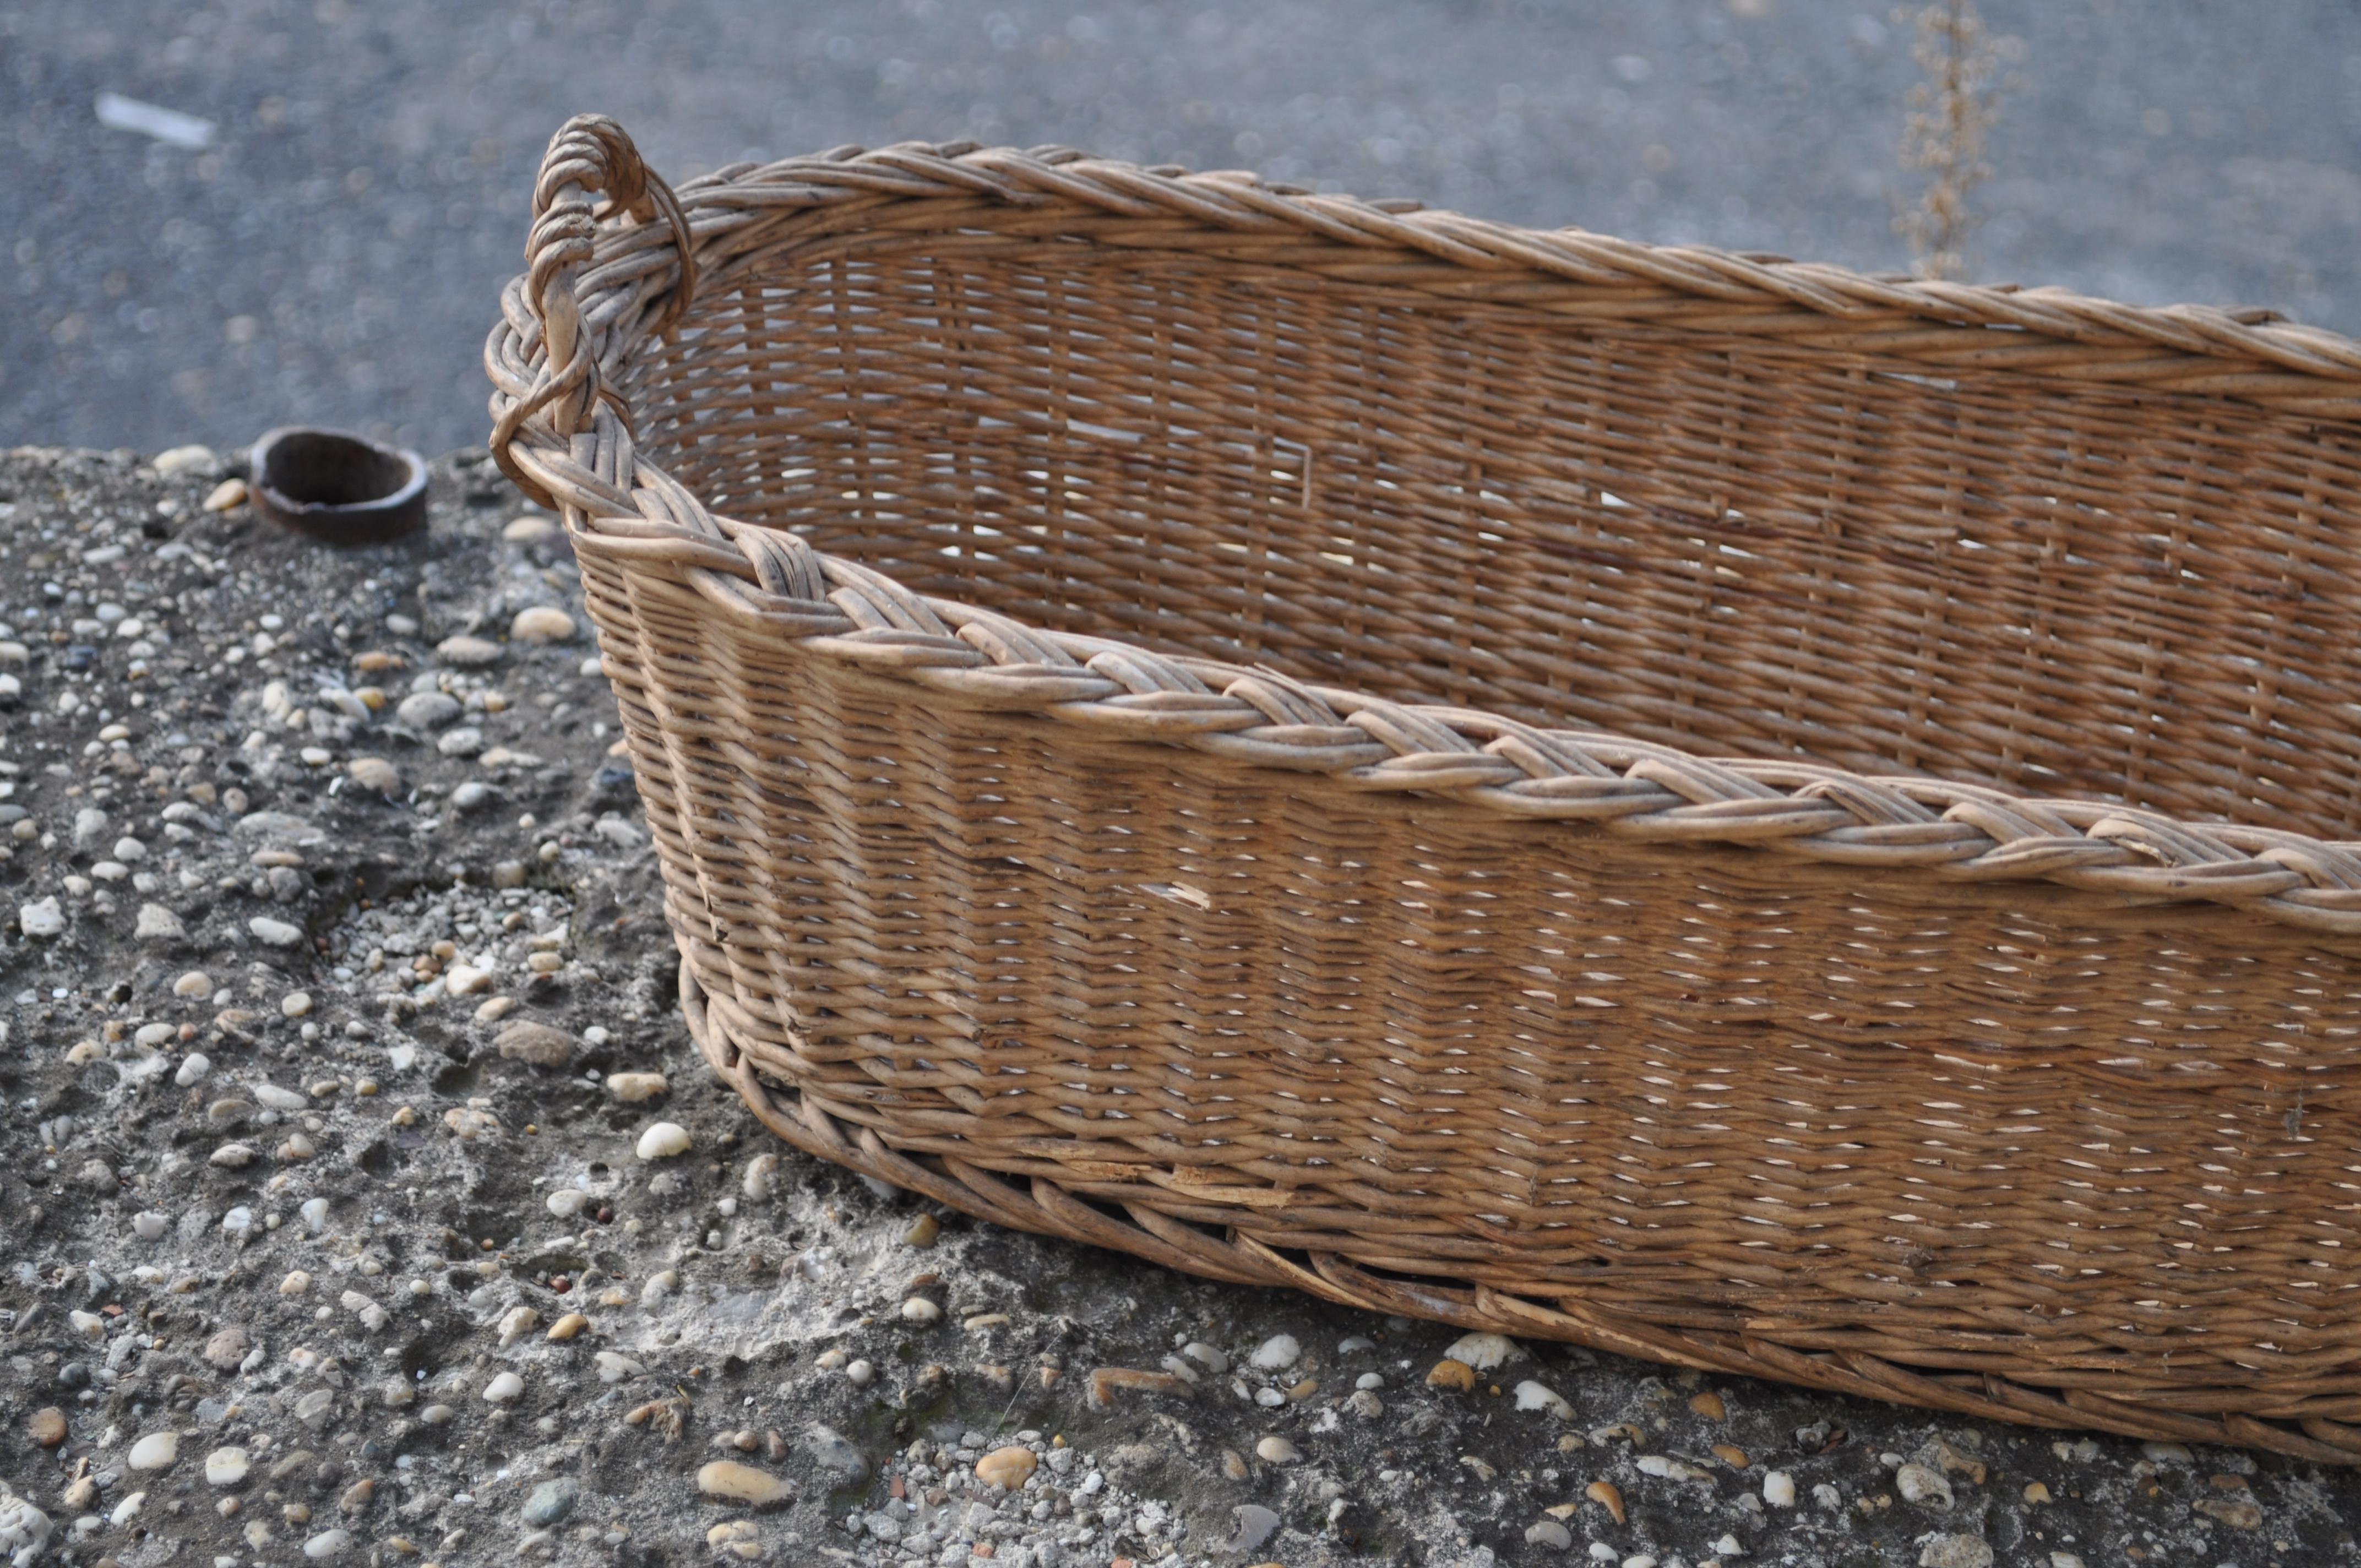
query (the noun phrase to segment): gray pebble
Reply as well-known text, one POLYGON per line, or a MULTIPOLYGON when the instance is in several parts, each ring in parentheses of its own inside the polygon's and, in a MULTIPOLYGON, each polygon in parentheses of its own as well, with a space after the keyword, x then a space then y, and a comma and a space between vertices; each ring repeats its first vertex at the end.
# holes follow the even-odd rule
POLYGON ((848 1484, 857 1485, 866 1480, 870 1473, 870 1464, 851 1443, 838 1432, 823 1425, 813 1428, 807 1441, 807 1450, 823 1467, 840 1473, 848 1484))
POLYGON ((397 707, 395 712, 399 723, 416 729, 438 728, 456 719, 462 711, 462 705, 456 699, 438 690, 429 690, 407 696, 397 707))
POLYGON ((1249 1552, 1257 1550, 1275 1533, 1282 1522, 1281 1516, 1269 1508, 1257 1504, 1246 1504, 1235 1508, 1237 1534, 1235 1540, 1222 1549, 1227 1552, 1249 1552))
POLYGON ((531 1493, 522 1512, 525 1524, 536 1527, 553 1526, 562 1521, 571 1513, 580 1495, 579 1484, 571 1477, 560 1477, 540 1483, 531 1493))

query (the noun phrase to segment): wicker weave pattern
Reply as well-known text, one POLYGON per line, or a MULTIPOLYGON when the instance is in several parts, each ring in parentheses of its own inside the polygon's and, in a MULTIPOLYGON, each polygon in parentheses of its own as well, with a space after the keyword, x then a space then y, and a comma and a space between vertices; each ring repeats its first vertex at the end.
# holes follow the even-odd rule
POLYGON ((1080 1237, 1224 1278, 1294 1284, 1340 1300, 2000 1418, 2361 1458, 2353 1213, 2361 861, 2356 784, 2349 559, 2361 466, 2361 345, 2267 320, 1866 279, 1828 269, 1521 230, 1055 154, 909 147, 730 170, 669 192, 606 121, 561 131, 537 191, 533 246, 487 350, 501 461, 566 513, 663 856, 690 1023, 716 1068, 791 1142, 1008 1224, 1080 1237))

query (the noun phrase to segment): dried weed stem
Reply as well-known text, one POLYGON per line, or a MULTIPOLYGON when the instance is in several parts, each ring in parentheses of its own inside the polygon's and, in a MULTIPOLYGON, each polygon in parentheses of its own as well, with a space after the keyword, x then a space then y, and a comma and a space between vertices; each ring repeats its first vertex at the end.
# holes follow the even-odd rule
POLYGON ((1992 173, 1983 158, 1984 137, 1998 117, 1999 97, 2020 83, 2000 72, 2000 49, 1987 33, 1972 0, 1935 0, 1920 8, 1896 11, 1896 22, 1916 27, 1913 58, 1927 78, 1911 92, 1900 154, 1904 167, 1928 171, 1928 184, 1916 203, 1895 219, 1895 229, 1910 243, 1916 275, 1929 279, 1958 278, 1964 272, 1964 245, 1974 221, 1969 203, 1970 192, 1992 173))

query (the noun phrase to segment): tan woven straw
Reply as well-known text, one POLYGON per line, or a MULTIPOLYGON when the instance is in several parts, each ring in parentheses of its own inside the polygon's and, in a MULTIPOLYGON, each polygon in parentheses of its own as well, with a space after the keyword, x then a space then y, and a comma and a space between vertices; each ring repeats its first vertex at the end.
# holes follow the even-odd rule
POLYGON ((1526 229, 1057 151, 906 146, 728 169, 669 191, 609 120, 582 117, 552 142, 527 256, 488 348, 498 456, 526 491, 564 510, 663 861, 688 1024, 715 1068, 795 1146, 1008 1226, 1076 1238, 1220 1279, 1291 1285, 1339 1302, 1995 1419, 2361 1461, 2361 843, 2360 344, 2258 315, 1863 277, 1828 267, 1526 229))

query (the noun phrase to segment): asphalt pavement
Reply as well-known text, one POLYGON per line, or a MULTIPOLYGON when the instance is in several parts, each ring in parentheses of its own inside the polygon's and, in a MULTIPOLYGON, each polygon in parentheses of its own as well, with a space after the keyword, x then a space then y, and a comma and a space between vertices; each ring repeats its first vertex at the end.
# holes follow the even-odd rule
MULTIPOLYGON (((234 447, 277 422, 338 422, 438 451, 482 440, 485 388, 478 356, 504 279, 518 269, 533 171, 551 130, 585 108, 618 115, 661 168, 685 176, 741 158, 909 139, 1067 144, 1115 156, 1231 169, 1509 219, 1895 269, 1910 260, 1892 220, 1919 188, 1895 155, 1915 67, 1908 31, 1884 4, 1711 0, 1614 5, 1461 0, 1222 0, 1081 7, 1025 0, 754 4, 747 0, 43 0, 0 12, 0 442, 156 448, 192 439, 234 447)), ((2271 305, 2296 318, 2361 333, 2361 9, 2341 0, 1990 0, 1984 13, 2022 83, 2003 103, 1969 265, 1978 280, 2055 283, 2134 301, 2271 305)))

